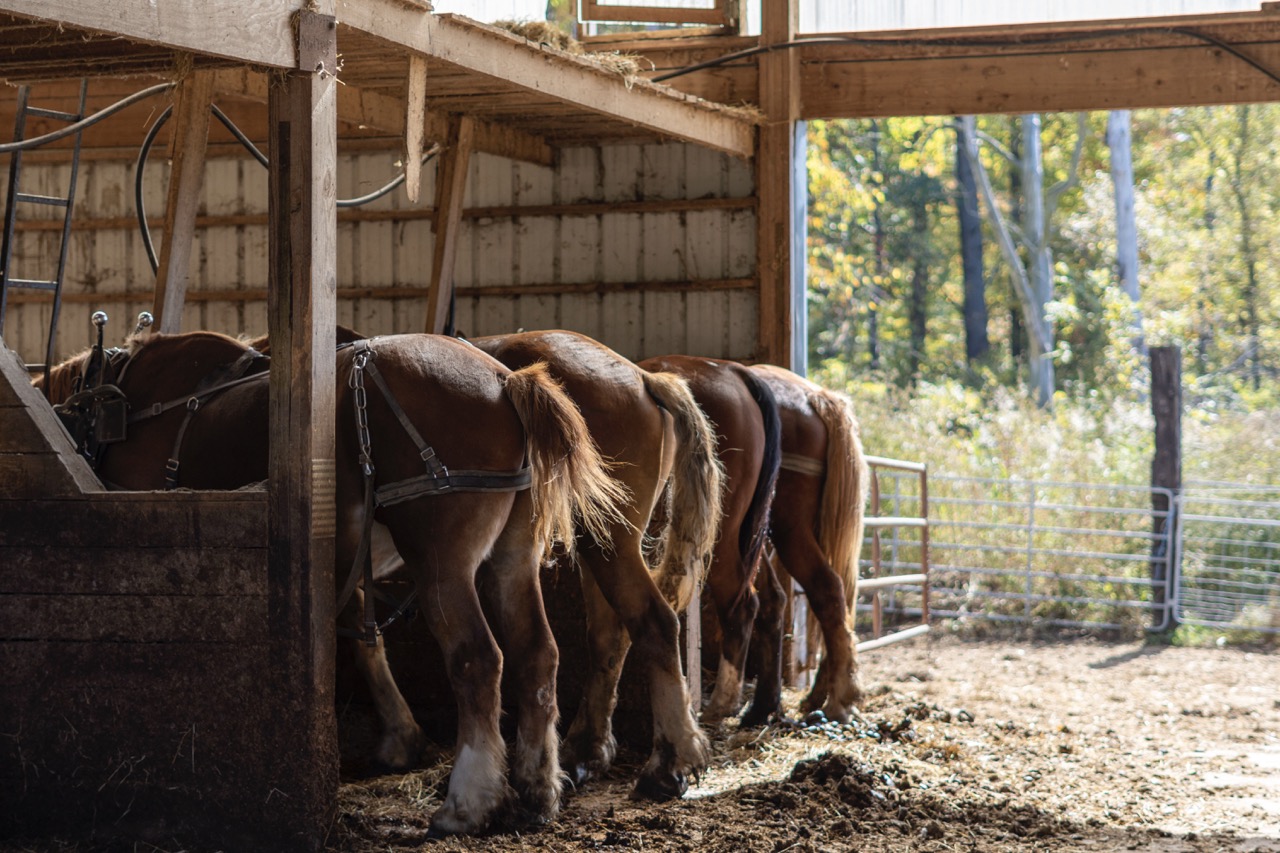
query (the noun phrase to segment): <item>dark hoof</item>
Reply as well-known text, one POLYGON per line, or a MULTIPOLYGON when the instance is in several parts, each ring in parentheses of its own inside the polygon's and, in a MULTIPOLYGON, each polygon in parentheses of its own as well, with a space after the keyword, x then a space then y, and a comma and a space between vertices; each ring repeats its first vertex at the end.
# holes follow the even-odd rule
POLYGON ((778 709, 776 705, 771 708, 764 706, 759 707, 753 704, 740 716, 740 728, 754 728, 766 726, 774 716, 778 709))
POLYGON ((575 789, 580 789, 584 786, 597 775, 587 763, 577 763, 567 768, 566 772, 570 785, 575 789))
POLYGON ((633 799, 646 799, 656 801, 663 801, 681 798, 689 786, 684 773, 659 772, 640 776, 638 780, 632 795, 633 799))
POLYGON ((441 841, 450 837, 451 833, 446 832, 438 828, 436 824, 433 823, 429 825, 425 838, 429 841, 441 841))

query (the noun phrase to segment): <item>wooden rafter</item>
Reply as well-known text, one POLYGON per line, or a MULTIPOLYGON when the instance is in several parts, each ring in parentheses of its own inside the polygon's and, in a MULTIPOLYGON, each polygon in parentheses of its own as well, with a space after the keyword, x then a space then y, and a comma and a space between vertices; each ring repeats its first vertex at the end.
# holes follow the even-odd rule
POLYGON ((297 67, 296 52, 291 22, 292 14, 307 4, 300 0, 202 0, 198 3, 156 2, 152 0, 112 0, 108 2, 85 2, 81 0, 4 0, 4 10, 20 16, 53 22, 60 28, 90 30, 133 41, 222 57, 250 64, 281 68, 297 67))
POLYGON ((154 331, 177 334, 181 329, 184 299, 190 277, 190 264, 196 216, 201 199, 213 85, 212 72, 194 70, 178 86, 174 114, 175 131, 171 141, 171 165, 163 240, 158 265, 153 313, 155 320, 154 331))
MULTIPOLYGON (((339 121, 350 126, 378 130, 397 137, 405 135, 406 106, 404 100, 375 90, 350 86, 339 86, 337 107, 339 121)), ((534 135, 481 120, 476 120, 474 147, 478 151, 550 167, 555 159, 554 149, 543 140, 534 135)), ((225 69, 217 72, 217 92, 222 95, 260 103, 266 103, 267 87, 264 76, 247 69, 225 69)), ((448 132, 448 117, 440 112, 427 111, 424 118, 424 136, 427 141, 443 142, 448 132)))
MULTIPOLYGON (((840 34, 798 34, 796 39, 823 39, 823 43, 797 48, 801 65, 801 119, 1188 106, 1280 100, 1280 85, 1233 50, 1280 75, 1280 7, 1269 6, 1260 11, 1102 21, 840 34)), ((654 67, 644 73, 655 76, 760 45, 758 38, 673 38, 610 42, 610 48, 645 56, 654 67)), ((754 101, 761 59, 749 56, 669 81, 670 86, 718 102, 754 101)))
POLYGON ((461 221, 467 175, 472 147, 473 123, 468 116, 451 116, 444 151, 439 160, 436 185, 435 226, 431 284, 429 289, 425 332, 439 333, 444 332, 455 284, 454 274, 458 237, 461 221))
MULTIPOLYGON (((496 86, 501 105, 519 107, 544 122, 548 113, 545 105, 564 105, 571 113, 595 116, 600 125, 613 123, 615 135, 619 128, 634 128, 637 135, 655 135, 694 142, 747 159, 754 150, 754 126, 740 114, 679 96, 641 81, 623 86, 618 74, 585 60, 531 46, 526 40, 500 30, 444 16, 418 14, 389 0, 339 0, 338 17, 344 25, 389 45, 423 54, 450 69, 496 86)), ((467 94, 465 107, 446 104, 428 106, 447 111, 465 111, 487 119, 486 111, 498 108, 473 92, 467 94)), ((601 135, 610 136, 608 127, 600 127, 601 135)))

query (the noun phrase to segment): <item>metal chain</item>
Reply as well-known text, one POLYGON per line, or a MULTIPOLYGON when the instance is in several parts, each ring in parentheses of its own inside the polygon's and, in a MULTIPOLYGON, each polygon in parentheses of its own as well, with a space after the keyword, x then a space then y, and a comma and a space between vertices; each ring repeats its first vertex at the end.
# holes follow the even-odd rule
POLYGON ((373 478, 375 470, 371 455, 371 442, 367 410, 367 394, 364 382, 364 372, 372 351, 366 349, 358 352, 354 357, 353 366, 349 381, 349 387, 353 390, 355 399, 355 412, 360 450, 359 461, 365 478, 373 478))

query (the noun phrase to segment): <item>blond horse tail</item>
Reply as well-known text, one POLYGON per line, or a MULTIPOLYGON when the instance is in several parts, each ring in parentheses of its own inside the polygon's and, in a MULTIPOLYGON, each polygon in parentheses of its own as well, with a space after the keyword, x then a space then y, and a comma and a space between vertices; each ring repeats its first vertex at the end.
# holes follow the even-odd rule
POLYGON ((678 613, 684 611, 699 593, 710 564, 713 549, 719 532, 725 474, 716 452, 716 439, 713 427, 696 402, 685 380, 671 373, 659 372, 642 372, 648 394, 673 417, 675 436, 675 459, 668 485, 667 521, 655 581, 665 597, 678 613))
POLYGON ((827 428, 826 475, 821 500, 818 523, 818 541, 823 554, 843 583, 847 609, 851 614, 857 595, 858 559, 862 544, 864 523, 864 507, 869 476, 859 435, 859 425, 849 399, 825 389, 817 389, 809 392, 809 403, 827 428))
POLYGON ((532 471, 532 491, 535 535, 549 552, 555 542, 562 542, 571 552, 575 539, 575 524, 607 548, 611 542, 610 525, 623 519, 619 506, 628 501, 627 489, 611 476, 578 408, 548 371, 545 363, 539 362, 513 372, 506 377, 505 390, 525 429, 527 451, 532 471))

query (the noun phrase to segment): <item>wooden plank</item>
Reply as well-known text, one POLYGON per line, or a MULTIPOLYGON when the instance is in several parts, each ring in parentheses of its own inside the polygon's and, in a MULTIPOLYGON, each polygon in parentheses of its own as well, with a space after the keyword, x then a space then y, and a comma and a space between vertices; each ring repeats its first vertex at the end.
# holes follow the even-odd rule
POLYGON ((173 120, 175 129, 171 142, 171 168, 164 232, 166 239, 159 253, 159 267, 156 274, 156 292, 153 310, 155 331, 173 334, 181 330, 184 295, 189 284, 191 252, 196 216, 201 196, 213 85, 212 72, 193 71, 178 84, 173 120))
POLYGON ((714 25, 725 26, 731 24, 731 15, 726 0, 716 0, 711 8, 651 5, 642 6, 607 3, 599 3, 594 0, 582 0, 581 21, 611 21, 714 25))
POLYGON ((264 542, 257 547, 192 548, 151 548, 147 547, 91 548, 72 546, 9 547, 2 550, 5 570, 0 573, 0 594, 35 594, 58 595, 95 594, 126 595, 207 595, 266 596, 266 551, 264 542))
POLYGON ((207 596, 25 595, 0 595, 0 640, 58 640, 112 642, 261 642, 266 639, 267 626, 265 597, 207 596))
POLYGON ((444 331, 455 280, 455 264, 458 247, 458 234, 472 148, 473 121, 467 116, 451 116, 445 151, 440 155, 436 183, 436 201, 435 238, 425 331, 439 333, 444 331))
MULTIPOLYGON (((405 134, 406 106, 400 99, 369 88, 345 85, 338 91, 338 121, 355 128, 374 129, 402 138, 405 134)), ((475 150, 548 166, 555 163, 555 152, 543 138, 502 124, 476 119, 474 140, 475 150)), ((216 72, 216 91, 221 95, 233 96, 260 103, 266 103, 267 91, 265 77, 249 69, 223 69, 216 72)), ((445 114, 434 111, 425 111, 422 117, 424 138, 442 143, 447 136, 448 120, 445 114)), ((350 147, 350 140, 344 140, 344 147, 350 147)), ((4 116, 0 112, 0 124, 4 116)))
MULTIPOLYGON (((165 689, 177 694, 189 691, 212 694, 220 692, 223 680, 245 670, 259 676, 268 651, 264 642, 225 644, 215 642, 170 640, 163 643, 124 642, 116 643, 69 641, 49 642, 47 638, 36 638, 25 642, 0 644, 0 686, 27 689, 36 684, 47 690, 78 689, 165 689)), ((48 702, 53 699, 41 690, 37 701, 48 702)), ((26 690, 0 691, 11 697, 26 690)), ((170 704, 169 711, 178 711, 178 706, 170 704)))
POLYGON ((405 186, 408 199, 415 204, 419 198, 421 171, 421 160, 424 149, 424 129, 426 110, 427 65, 424 57, 415 54, 410 57, 405 108, 406 113, 405 126, 406 151, 405 158, 405 186))
POLYGON ((29 449, 40 452, 43 458, 36 462, 9 459, 9 474, 0 474, 0 497, 17 497, 43 495, 74 496, 88 492, 102 492, 102 486, 84 459, 76 453, 70 437, 39 391, 33 387, 24 365, 13 351, 0 346, 0 399, 17 406, 0 410, 0 424, 5 432, 23 430, 23 435, 31 441, 29 449), (21 425, 24 420, 34 427, 34 431, 21 425))
MULTIPOLYGON (((281 798, 279 825, 291 827, 298 847, 321 848, 336 806, 338 761, 332 674, 335 666, 334 547, 336 528, 335 411, 336 230, 337 143, 336 134, 336 80, 333 74, 281 74, 269 88, 270 234, 268 326, 274 354, 270 380, 270 446, 267 526, 270 677, 282 707, 266 731, 276 751, 281 798)), ((303 11, 298 18, 300 47, 315 55, 300 61, 302 68, 337 68, 336 19, 303 11)))
MULTIPOLYGON (((1189 44, 1184 46, 1132 51, 1105 49, 1092 52, 1066 51, 1009 56, 977 54, 952 58, 923 57, 911 60, 875 59, 852 61, 821 60, 803 65, 803 118, 823 118, 1111 109, 1262 102, 1280 99, 1280 85, 1243 61, 1211 45, 1189 44)), ((1280 43, 1249 45, 1247 53, 1266 67, 1280 67, 1280 43)))
POLYGON ((252 547, 266 541, 263 492, 135 492, 92 495, 80 500, 28 499, 0 500, 0 515, 6 520, 0 532, 0 548, 85 547, 86 543, 95 548, 131 548, 144 544, 149 548, 199 548, 252 547))
POLYGON ((110 3, 85 3, 80 0, 6 0, 6 11, 27 17, 51 21, 63 28, 81 28, 120 36, 131 40, 234 59, 248 64, 288 68, 297 66, 291 22, 294 12, 306 5, 300 0, 210 0, 196 4, 158 4, 152 0, 114 0, 110 3))
POLYGON ((523 39, 504 31, 444 15, 421 16, 398 7, 388 0, 339 0, 339 16, 343 23, 387 42, 409 48, 481 77, 499 81, 539 99, 548 98, 582 112, 609 117, 626 125, 664 136, 695 142, 745 158, 752 156, 754 145, 753 123, 742 115, 673 96, 668 90, 637 81, 625 81, 621 76, 585 61, 540 50, 523 39))
MULTIPOLYGON (((792 49, 763 54, 759 60, 759 104, 765 115, 765 123, 760 129, 755 165, 757 198, 756 269, 760 284, 757 355, 764 360, 784 366, 790 366, 791 334, 791 288, 802 284, 791 281, 794 219, 792 206, 794 172, 792 159, 794 129, 799 110, 799 56, 792 49)), ((798 5, 790 0, 763 0, 761 45, 768 45, 787 42, 795 38, 798 22, 798 5)))

